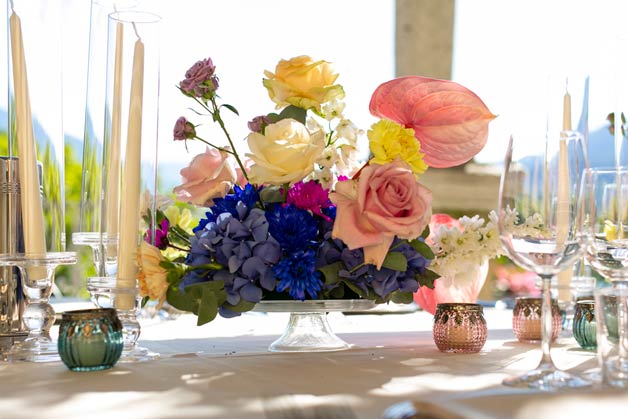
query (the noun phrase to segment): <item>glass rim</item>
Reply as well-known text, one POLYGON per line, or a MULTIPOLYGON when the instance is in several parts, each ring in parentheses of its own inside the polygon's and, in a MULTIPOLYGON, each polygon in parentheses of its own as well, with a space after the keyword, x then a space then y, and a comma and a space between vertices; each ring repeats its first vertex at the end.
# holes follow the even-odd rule
POLYGON ((613 174, 618 172, 623 173, 625 172, 628 173, 628 166, 617 166, 619 167, 611 166, 599 166, 597 167, 593 167, 585 168, 584 171, 585 173, 604 174, 613 174))
POLYGON ((62 319, 70 320, 75 319, 96 319, 106 317, 113 317, 117 316, 116 309, 114 308, 92 308, 88 309, 70 310, 62 313, 62 319))
POLYGON ((473 311, 483 311, 483 307, 481 304, 473 303, 437 303, 437 310, 442 309, 460 311, 468 310, 473 311))
MULTIPOLYGON (((524 296, 519 296, 514 298, 517 303, 519 301, 542 302, 543 298, 544 297, 524 296)), ((552 303, 557 303, 557 299, 553 298, 551 300, 552 303)))
POLYGON ((109 14, 108 17, 111 21, 121 22, 123 23, 146 24, 159 23, 162 18, 158 15, 154 13, 145 11, 137 10, 124 10, 120 11, 116 11, 109 14))

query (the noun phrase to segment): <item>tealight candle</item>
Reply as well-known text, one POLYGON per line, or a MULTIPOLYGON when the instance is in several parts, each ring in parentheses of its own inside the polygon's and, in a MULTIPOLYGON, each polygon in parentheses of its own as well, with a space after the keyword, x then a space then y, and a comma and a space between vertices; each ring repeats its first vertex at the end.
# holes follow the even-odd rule
POLYGON ((437 305, 437 307, 434 318, 433 333, 433 338, 435 343, 439 350, 443 352, 472 353, 479 352, 485 344, 487 337, 487 327, 486 322, 483 316, 483 310, 482 306, 478 304, 462 303, 442 303, 437 305))

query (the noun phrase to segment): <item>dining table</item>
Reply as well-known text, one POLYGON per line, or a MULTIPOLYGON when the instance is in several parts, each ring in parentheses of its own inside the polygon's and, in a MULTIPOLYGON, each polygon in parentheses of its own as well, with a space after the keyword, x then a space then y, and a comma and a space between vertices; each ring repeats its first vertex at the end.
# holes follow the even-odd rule
MULTIPOLYGON (((585 389, 565 390, 551 393, 525 388, 512 388, 501 385, 504 378, 535 368, 541 358, 540 343, 519 343, 512 332, 512 309, 488 307, 483 310, 489 328, 487 341, 479 353, 465 354, 439 352, 432 338, 433 315, 421 310, 403 309, 399 310, 378 306, 371 310, 354 313, 330 312, 327 317, 333 331, 352 346, 344 351, 283 353, 269 352, 269 344, 279 337, 287 324, 289 313, 248 312, 232 319, 218 318, 207 324, 197 327, 195 315, 178 313, 140 317, 141 333, 138 344, 160 354, 155 360, 140 362, 118 362, 112 369, 90 372, 72 372, 61 362, 32 363, 26 362, 0 362, 0 419, 132 418, 137 419, 176 418, 293 418, 399 419, 404 418, 561 418, 624 417, 628 411, 628 392, 595 384, 585 389)), ((598 365, 595 352, 581 349, 567 329, 553 344, 552 357, 560 368, 583 374, 594 374, 598 365)), ((56 301, 57 312, 73 308, 72 302, 56 301)), ((52 336, 58 335, 58 326, 52 326, 52 336)))

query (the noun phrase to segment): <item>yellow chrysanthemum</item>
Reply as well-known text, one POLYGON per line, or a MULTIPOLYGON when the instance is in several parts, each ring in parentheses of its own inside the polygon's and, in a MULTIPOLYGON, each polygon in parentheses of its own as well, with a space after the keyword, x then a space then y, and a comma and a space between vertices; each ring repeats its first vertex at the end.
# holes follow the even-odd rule
POLYGON ((420 174, 426 171, 428 167, 423 158, 424 154, 420 152, 420 144, 414 135, 414 130, 410 128, 405 128, 399 124, 390 120, 382 119, 371 126, 371 128, 367 133, 370 147, 373 157, 369 162, 377 164, 385 164, 393 161, 399 158, 406 162, 412 169, 415 174, 420 174))
POLYGON ((609 220, 606 220, 604 224, 604 231, 605 239, 608 241, 612 241, 617 239, 618 235, 617 226, 609 220))
POLYGON ((190 234, 192 234, 192 230, 194 226, 193 223, 194 222, 191 211, 185 207, 181 210, 175 206, 169 206, 164 212, 165 216, 167 217, 171 225, 177 225, 184 230, 190 234))

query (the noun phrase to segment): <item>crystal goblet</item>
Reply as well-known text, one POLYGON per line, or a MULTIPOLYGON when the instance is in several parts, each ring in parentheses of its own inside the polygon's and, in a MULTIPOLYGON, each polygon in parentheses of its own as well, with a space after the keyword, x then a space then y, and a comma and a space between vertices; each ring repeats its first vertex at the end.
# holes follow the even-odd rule
POLYGON ((580 176, 585 165, 582 134, 572 131, 562 131, 557 138, 547 136, 545 155, 541 156, 529 156, 524 148, 532 140, 525 136, 511 136, 499 190, 499 214, 498 229, 501 241, 508 256, 520 267, 536 272, 542 278, 541 340, 542 356, 538 367, 522 375, 505 379, 503 383, 510 386, 522 386, 550 390, 567 387, 589 386, 590 382, 556 367, 551 356, 552 317, 551 300, 551 280, 564 270, 570 269, 583 253, 586 237, 576 229, 577 200, 570 197, 577 196, 580 176))

